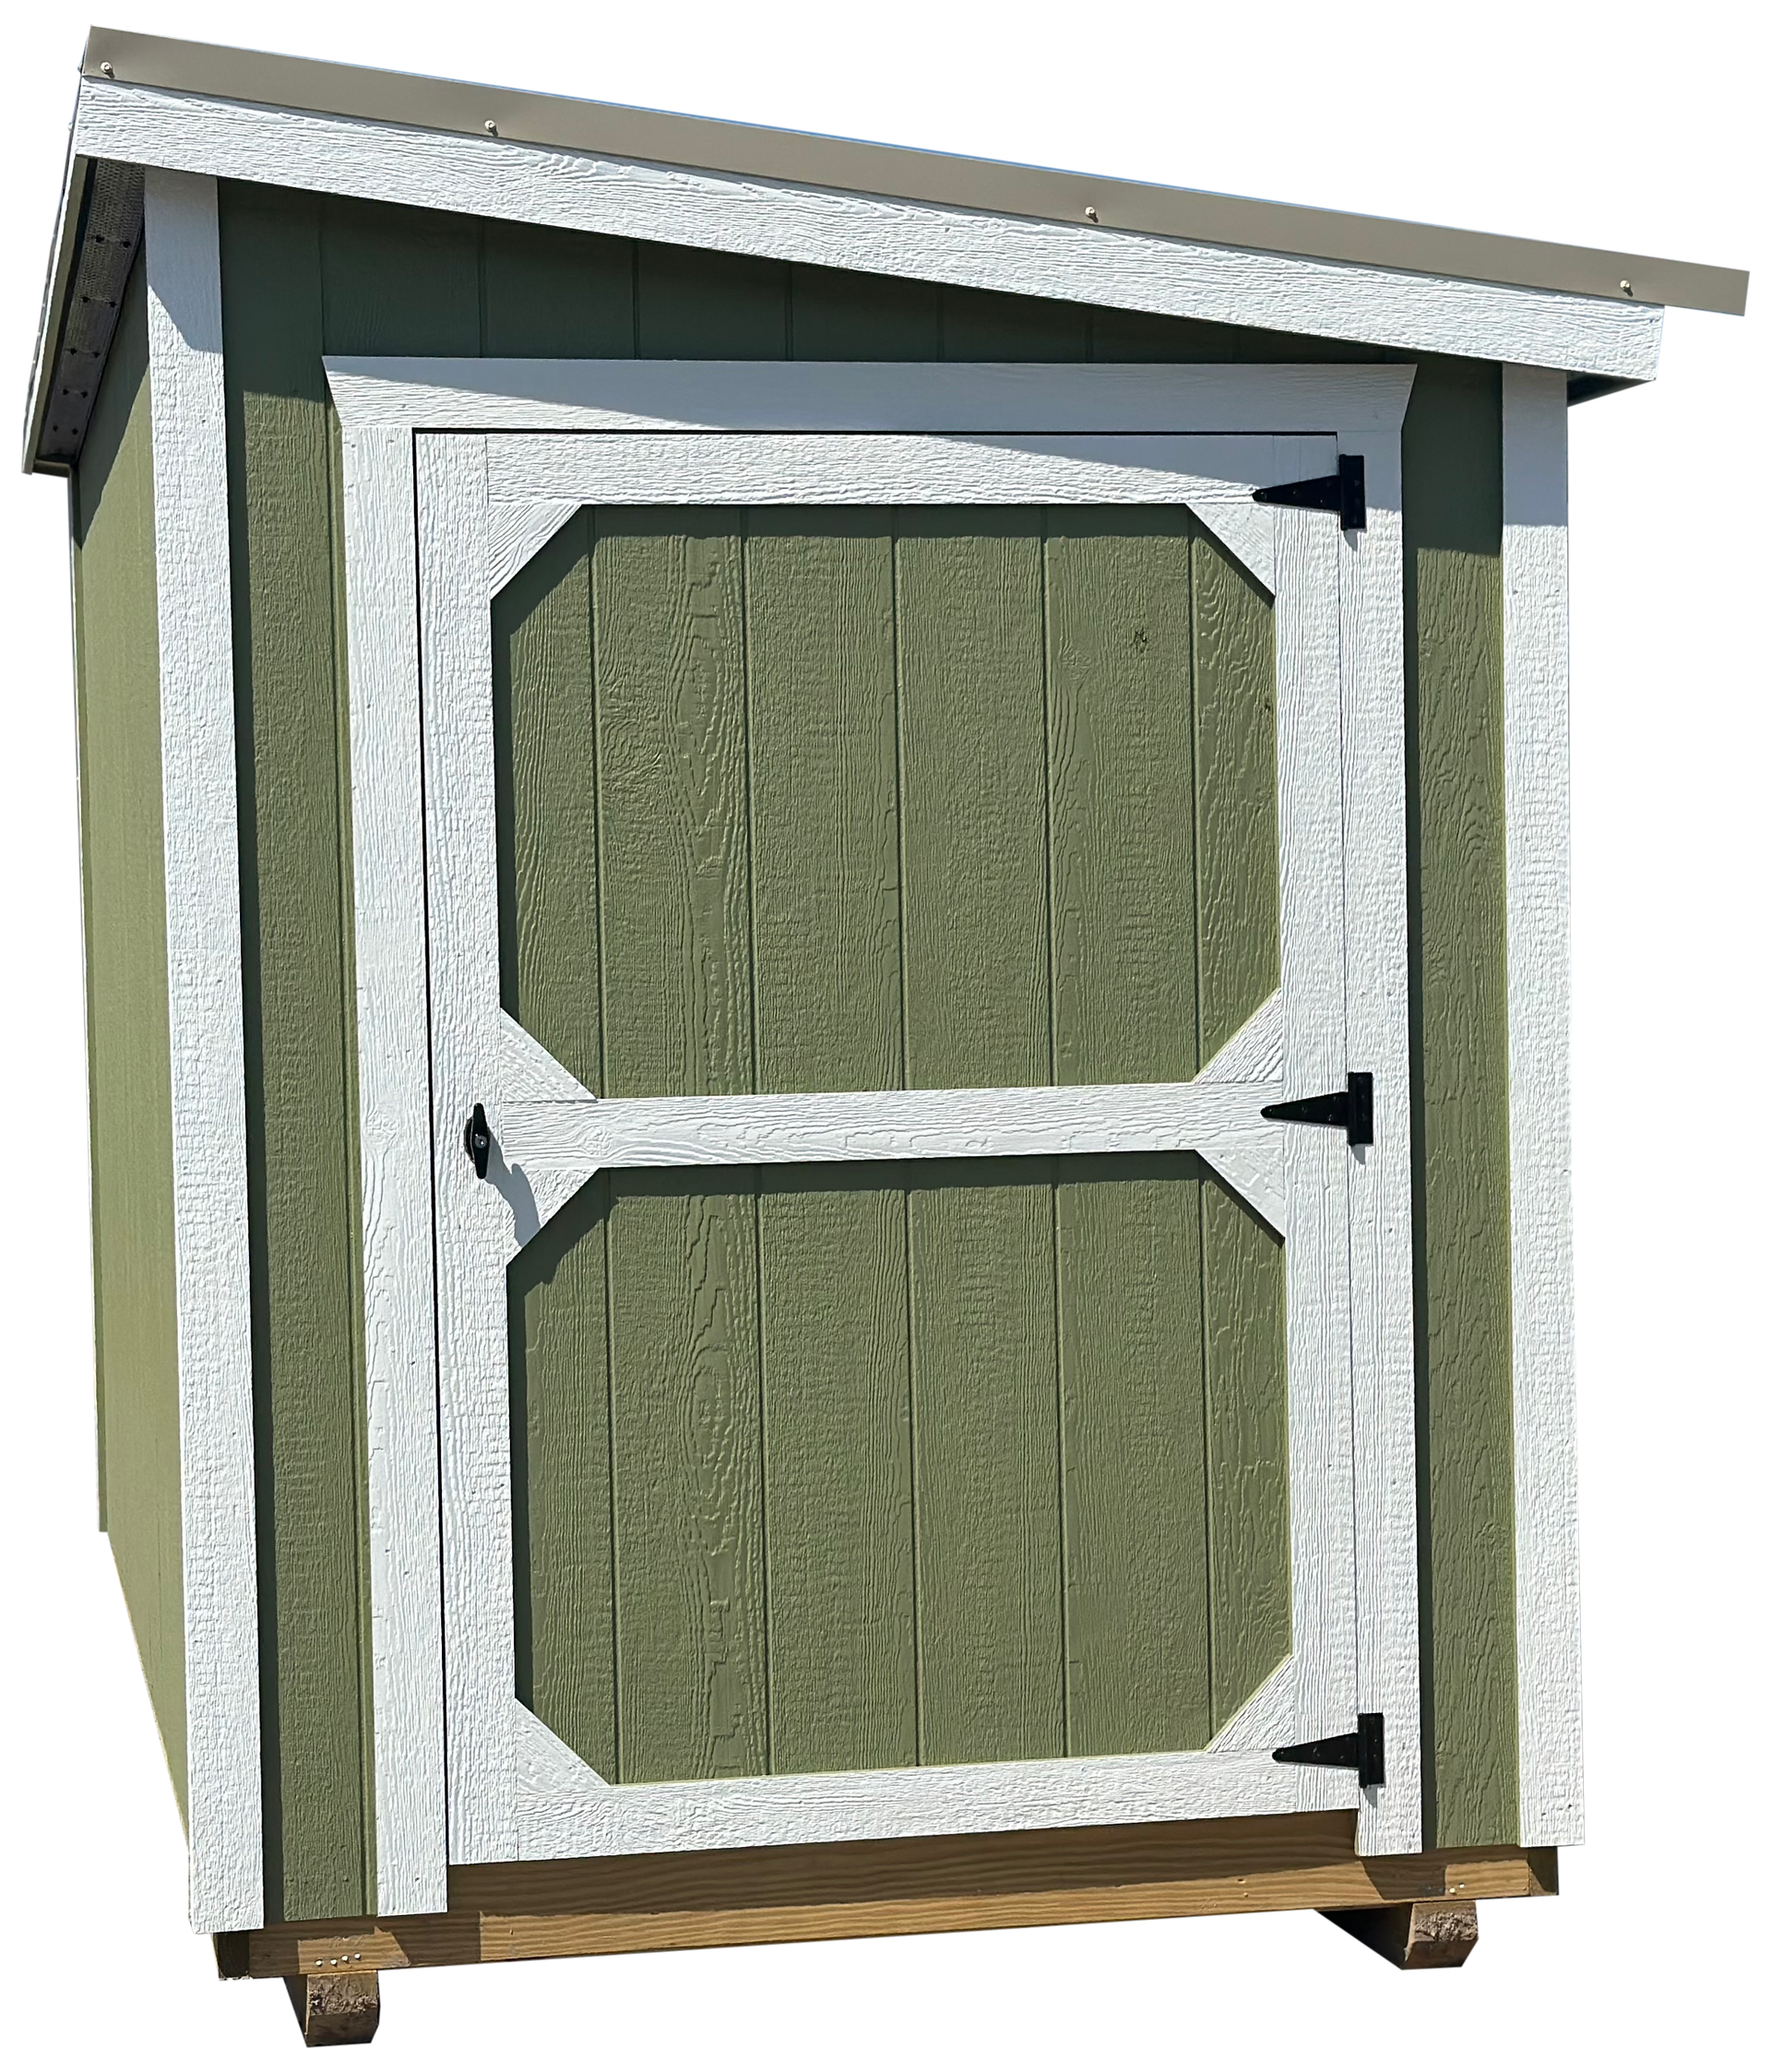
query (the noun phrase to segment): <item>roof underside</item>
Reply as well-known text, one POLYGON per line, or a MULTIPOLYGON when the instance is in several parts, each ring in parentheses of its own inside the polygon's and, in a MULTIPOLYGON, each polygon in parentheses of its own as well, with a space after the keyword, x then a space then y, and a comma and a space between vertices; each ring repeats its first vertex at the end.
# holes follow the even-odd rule
MULTIPOLYGON (((1674 304, 1737 314, 1744 309, 1747 276, 1727 269, 1040 169, 95 29, 82 62, 82 98, 60 239, 48 286, 28 434, 27 466, 65 467, 77 454, 108 345, 112 311, 139 234, 142 163, 195 164, 145 147, 82 151, 87 103, 122 88, 167 125, 201 108, 294 112, 315 120, 387 125, 457 153, 467 137, 481 151, 571 153, 636 170, 690 169, 689 177, 762 183, 781 192, 861 197, 874 209, 963 211, 980 220, 1020 220, 1089 244, 1098 232, 1147 254, 1249 254, 1273 256, 1279 265, 1336 268, 1469 284, 1540 305, 1546 296, 1575 298, 1596 318, 1611 304, 1618 323, 1638 328, 1650 305, 1674 304)), ((1572 396, 1601 392, 1653 370, 1551 359, 1573 371, 1572 396)), ((1021 292, 1088 297, 1083 288, 1027 280, 1021 292)), ((291 184, 322 185, 324 175, 294 168, 291 184)), ((253 170, 243 176, 276 179, 276 170, 253 170)), ((1370 343, 1411 343, 1372 334, 1370 343)))

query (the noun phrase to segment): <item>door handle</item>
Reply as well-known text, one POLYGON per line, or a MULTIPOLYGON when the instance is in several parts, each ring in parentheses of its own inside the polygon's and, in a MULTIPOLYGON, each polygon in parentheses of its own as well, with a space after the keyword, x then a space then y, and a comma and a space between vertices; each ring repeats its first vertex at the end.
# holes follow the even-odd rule
POLYGON ((476 1101, 464 1133, 465 1145, 478 1177, 483 1180, 486 1176, 492 1145, 492 1137, 483 1104, 476 1101))

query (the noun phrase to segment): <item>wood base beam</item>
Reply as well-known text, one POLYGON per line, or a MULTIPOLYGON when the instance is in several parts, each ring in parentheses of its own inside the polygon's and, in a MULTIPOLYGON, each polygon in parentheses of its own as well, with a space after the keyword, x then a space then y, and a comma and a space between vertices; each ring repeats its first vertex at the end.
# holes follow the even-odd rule
POLYGON ((1461 1967, 1478 1941, 1477 1906, 1470 1900, 1422 1900, 1405 1905, 1349 1910, 1325 1910, 1325 1917, 1401 1970, 1411 1971, 1461 1967))
POLYGON ((287 1977, 285 1983, 307 2047, 365 2044, 373 2040, 379 2025, 380 2008, 377 1975, 374 1972, 332 1972, 287 1977))
POLYGON ((450 1871, 450 1908, 445 1914, 278 1924, 218 1939, 218 1956, 230 1976, 320 1976, 541 1958, 1286 1910, 1367 1910, 1437 1901, 1542 1895, 1555 1890, 1555 1852, 1501 1847, 1361 1859, 1355 1851, 1350 1812, 1283 1816, 461 1867, 450 1871))

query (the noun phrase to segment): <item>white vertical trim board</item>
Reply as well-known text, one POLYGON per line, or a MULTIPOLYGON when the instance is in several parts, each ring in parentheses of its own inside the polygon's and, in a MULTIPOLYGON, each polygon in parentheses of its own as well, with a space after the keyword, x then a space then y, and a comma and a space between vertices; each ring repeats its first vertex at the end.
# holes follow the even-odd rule
POLYGON ((377 1911, 392 1915, 446 1908, 443 1680, 432 1241, 429 1026, 411 433, 394 424, 347 422, 342 428, 347 609, 365 1365, 377 1911))
MULTIPOLYGON (((1405 996, 1395 982, 1401 915, 1399 434, 1411 369, 842 367, 696 364, 354 362, 328 369, 343 423, 368 1370, 379 1911, 389 1914, 444 1906, 447 1862, 1193 1816, 1360 1803, 1349 1777, 1273 1764, 1259 1745, 1346 1731, 1357 1708, 1385 1711, 1392 1783, 1360 1809, 1362 1849, 1401 1851, 1419 1842, 1410 1339, 1407 1137, 1405 996), (1313 1466, 1294 1486, 1296 1654, 1286 1674, 1214 1754, 829 1779, 758 1779, 685 1786, 608 1786, 513 1698, 503 1298, 505 1263, 583 1158, 601 1155, 583 1131, 657 1125, 656 1103, 595 1103, 499 1010, 489 779, 488 589, 520 542, 546 536, 563 504, 624 489, 648 502, 718 492, 748 502, 767 482, 810 502, 948 496, 959 473, 971 495, 1189 501, 1279 593, 1281 732, 1291 764, 1285 866, 1299 895, 1284 925, 1281 992, 1183 1099, 1202 1113, 1283 1072, 1288 1093, 1317 1093, 1360 1065, 1377 1075, 1379 1145, 1355 1167, 1334 1133, 1252 1123, 1280 1137, 1248 1169, 1282 1173, 1299 1297, 1292 1304, 1292 1426, 1313 1466), (1349 537, 1325 514, 1253 507, 1247 485, 1332 467, 1332 438, 1366 456, 1370 529, 1349 537), (481 1185, 460 1148, 461 1116, 478 1097, 492 1110, 495 1163, 481 1185)), ((1066 1129, 1103 1090, 1034 1091, 1028 1110, 1066 1129)), ((740 1101, 677 1126, 740 1128, 757 1104, 740 1101)), ((888 1098, 872 1123, 898 1129, 924 1120, 888 1098)), ((793 1112, 829 1124, 837 1105, 816 1095, 793 1112)))
POLYGON ((146 181, 145 226, 158 601, 181 1483, 191 1916, 194 1928, 211 1932, 260 1926, 263 1905, 257 1609, 244 1051, 227 464, 216 182, 204 175, 150 171, 146 181))
POLYGON ((1570 853, 1566 401, 1563 377, 1553 370, 1508 365, 1504 371, 1504 774, 1513 1361, 1520 1841, 1528 1847, 1575 1844, 1583 1839, 1583 1778, 1574 1370, 1570 1093, 1570 853))

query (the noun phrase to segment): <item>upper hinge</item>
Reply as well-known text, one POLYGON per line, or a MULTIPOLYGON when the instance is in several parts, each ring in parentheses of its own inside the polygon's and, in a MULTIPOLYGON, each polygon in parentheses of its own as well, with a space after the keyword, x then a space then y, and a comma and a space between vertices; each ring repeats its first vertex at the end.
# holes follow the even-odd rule
POLYGON ((1257 503, 1309 509, 1322 509, 1337 513, 1344 531, 1365 530, 1367 519, 1364 463, 1362 455, 1340 455, 1337 474, 1256 489, 1253 494, 1257 503))

